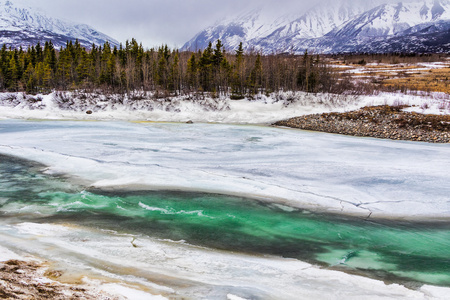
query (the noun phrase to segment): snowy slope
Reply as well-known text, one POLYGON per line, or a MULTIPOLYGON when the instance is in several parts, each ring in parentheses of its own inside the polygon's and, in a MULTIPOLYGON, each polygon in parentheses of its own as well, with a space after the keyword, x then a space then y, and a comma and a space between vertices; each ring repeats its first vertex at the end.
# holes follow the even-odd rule
POLYGON ((213 42, 219 39, 223 42, 226 48, 235 49, 241 41, 247 49, 252 48, 261 49, 267 52, 281 48, 285 48, 292 40, 297 40, 307 38, 316 38, 324 35, 347 21, 379 3, 380 0, 374 0, 357 3, 359 5, 353 5, 351 0, 339 0, 337 1, 327 1, 311 8, 305 12, 303 3, 302 5, 286 6, 285 9, 275 9, 280 4, 276 1, 270 2, 248 12, 243 13, 233 18, 229 18, 207 28, 199 33, 192 39, 185 44, 181 49, 200 49, 206 47, 211 40, 213 42))
POLYGON ((411 52, 422 53, 426 52, 443 53, 450 53, 450 20, 442 20, 440 21, 420 24, 416 26, 412 27, 398 35, 391 36, 386 38, 378 38, 374 41, 358 46, 358 51, 363 52, 411 52))
POLYGON ((290 22, 286 25, 278 28, 267 37, 261 37, 257 40, 252 40, 259 46, 255 47, 265 52, 283 52, 297 48, 299 44, 303 44, 307 40, 319 38, 345 24, 350 20, 358 16, 362 13, 380 3, 380 1, 360 1, 355 3, 354 0, 339 0, 335 1, 328 1, 316 6, 298 18, 290 22), (265 50, 270 47, 270 51, 265 50))
POLYGON ((5 44, 13 47, 33 45, 39 42, 52 41, 56 47, 64 46, 67 40, 73 40, 78 39, 83 46, 90 47, 93 43, 100 45, 107 41, 114 45, 118 45, 117 41, 87 25, 79 24, 50 17, 44 13, 20 3, 21 2, 4 1, 0 1, 0 44, 5 44))
MULTIPOLYGON (((424 49, 427 53, 427 35, 420 35, 420 47, 417 46, 416 38, 402 38, 412 35, 411 28, 416 28, 416 33, 426 27, 433 26, 440 22, 450 20, 450 0, 409 0, 394 2, 387 0, 360 1, 356 0, 340 0, 338 1, 323 1, 305 12, 299 7, 290 7, 284 11, 279 11, 278 14, 272 13, 272 18, 263 17, 270 14, 270 6, 265 6, 207 28, 184 45, 183 49, 193 49, 204 48, 211 41, 221 39, 227 49, 235 49, 241 41, 247 49, 254 49, 266 53, 294 51, 300 53, 307 49, 311 49, 317 52, 346 52, 359 51, 364 48, 370 52, 378 52, 382 49, 395 49, 402 52, 402 45, 397 42, 401 40, 406 51, 413 49, 424 49), (366 47, 368 43, 383 41, 385 46, 377 50, 377 44, 373 43, 370 47, 366 47), (389 41, 396 43, 395 47, 386 46, 386 38, 398 37, 389 41)), ((440 41, 445 44, 445 30, 439 33, 439 38, 430 37, 434 41, 429 51, 445 51, 446 47, 441 47, 440 41)))
POLYGON ((424 0, 426 1, 403 2, 399 2, 395 4, 387 4, 379 6, 361 15, 348 23, 342 28, 336 32, 333 36, 342 37, 354 37, 358 36, 371 37, 387 36, 391 35, 398 34, 414 26, 424 23, 442 20, 450 20, 450 1, 424 0))
POLYGON ((210 41, 222 40, 226 48, 234 49, 238 47, 239 43, 243 42, 245 48, 249 48, 253 45, 251 41, 256 41, 263 37, 270 36, 276 30, 281 27, 285 26, 300 16, 299 14, 286 14, 282 12, 281 14, 273 13, 270 5, 264 5, 247 12, 243 13, 234 18, 226 19, 202 31, 184 45, 181 49, 188 49, 193 50, 206 48, 210 41))
POLYGON ((450 52, 449 30, 450 22, 450 0, 427 0, 423 1, 402 2, 382 5, 362 14, 339 29, 329 33, 324 37, 315 42, 319 49, 324 49, 324 45, 336 52, 450 52))

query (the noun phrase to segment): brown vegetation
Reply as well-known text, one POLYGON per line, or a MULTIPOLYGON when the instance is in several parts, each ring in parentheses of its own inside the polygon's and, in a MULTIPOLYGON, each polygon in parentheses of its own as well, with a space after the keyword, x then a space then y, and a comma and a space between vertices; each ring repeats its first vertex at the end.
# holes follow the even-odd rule
POLYGON ((357 82, 361 93, 374 93, 383 91, 420 92, 430 93, 431 92, 439 92, 450 94, 449 78, 450 76, 450 56, 443 54, 428 54, 424 55, 412 54, 368 54, 364 55, 351 55, 333 56, 328 58, 330 63, 335 66, 335 71, 340 73, 341 77, 352 82, 357 82), (424 66, 423 63, 435 63, 435 67, 424 66))
POLYGON ((450 67, 439 69, 430 69, 426 71, 418 71, 412 74, 402 74, 404 75, 397 78, 389 79, 384 80, 382 84, 386 87, 396 90, 410 90, 430 92, 440 92, 450 94, 450 67))
MULTIPOLYGON (((83 288, 75 286, 66 285, 55 281, 51 281, 45 278, 41 273, 41 266, 34 263, 15 260, 11 260, 0 264, 0 299, 52 299, 58 300, 71 299, 84 299, 88 300, 101 299, 112 299, 95 293, 90 292, 83 288)), ((58 272, 51 272, 48 274, 55 278, 58 278, 58 272)))
POLYGON ((348 65, 352 64, 356 64, 363 65, 372 63, 377 64, 415 64, 420 63, 439 62, 444 61, 450 56, 447 54, 431 54, 403 53, 381 53, 379 54, 344 54, 330 55, 329 57, 334 60, 348 65))

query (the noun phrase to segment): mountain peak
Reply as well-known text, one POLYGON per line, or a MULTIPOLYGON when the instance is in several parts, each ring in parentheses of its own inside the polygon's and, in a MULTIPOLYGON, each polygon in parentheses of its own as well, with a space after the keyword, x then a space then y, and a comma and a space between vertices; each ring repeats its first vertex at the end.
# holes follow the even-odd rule
POLYGON ((0 45, 5 44, 6 46, 15 48, 21 46, 25 48, 38 42, 44 43, 46 41, 51 41, 58 48, 66 45, 66 41, 74 41, 78 39, 81 45, 88 48, 94 44, 101 45, 108 40, 113 45, 118 45, 117 41, 87 25, 59 19, 51 17, 39 9, 30 6, 25 2, 22 1, 12 2, 8 0, 0 3, 0 45))
POLYGON ((220 39, 227 49, 236 49, 241 41, 246 49, 251 49, 267 53, 295 52, 300 53, 309 48, 317 52, 328 52, 357 51, 362 46, 374 39, 391 37, 404 35, 408 29, 426 23, 450 20, 450 0, 406 0, 402 1, 384 0, 323 0, 315 6, 304 9, 292 6, 288 9, 273 11, 267 5, 259 8, 236 16, 213 26, 207 28, 198 34, 184 45, 182 49, 196 49, 206 47, 208 43, 220 39))
POLYGON ((434 3, 432 9, 431 8, 432 18, 433 20, 437 20, 439 18, 444 14, 446 10, 442 6, 439 0, 434 0, 434 3))

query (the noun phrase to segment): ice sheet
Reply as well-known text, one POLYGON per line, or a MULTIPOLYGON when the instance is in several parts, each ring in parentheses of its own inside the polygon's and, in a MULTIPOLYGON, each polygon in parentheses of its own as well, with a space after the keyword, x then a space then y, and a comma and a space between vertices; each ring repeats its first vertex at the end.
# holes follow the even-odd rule
POLYGON ((394 217, 407 219, 448 218, 450 214, 449 186, 450 148, 446 145, 361 138, 270 127, 204 124, 99 122, 77 122, 61 121, 49 122, 9 121, 0 121, 0 153, 13 155, 40 162, 50 167, 44 171, 50 174, 67 174, 80 178, 89 186, 105 188, 132 188, 201 191, 246 196, 316 210, 360 215, 366 217, 394 217))
MULTIPOLYGON (((450 148, 444 145, 359 138, 312 132, 256 126, 203 124, 1 120, 0 125, 0 153, 18 156, 48 165, 43 171, 49 174, 67 174, 89 186, 117 189, 128 188, 190 190, 242 195, 290 205, 340 213, 357 214, 365 217, 430 218, 450 218, 449 162, 450 148)), ((100 276, 122 284, 108 286, 114 294, 132 293, 134 297, 147 297, 140 289, 128 288, 135 285, 150 293, 148 297, 159 299, 182 296, 198 299, 251 299, 259 296, 263 299, 445 299, 449 292, 447 288, 426 286, 414 291, 398 284, 388 284, 371 279, 326 269, 296 260, 265 256, 254 256, 212 250, 171 241, 163 241, 141 236, 131 244, 132 236, 83 228, 45 224, 23 223, 8 227, 0 226, 0 245, 0 256, 5 253, 12 257, 8 247, 44 257, 70 269, 78 268, 85 274, 100 276)))
MULTIPOLYGON (((131 299, 139 299, 132 296, 145 297, 142 293, 126 286, 138 285, 151 293, 147 299, 158 299, 182 297, 200 299, 370 299, 444 299, 450 289, 426 286, 422 289, 413 290, 397 284, 387 284, 380 281, 323 268, 296 260, 267 256, 256 256, 227 252, 215 251, 172 241, 152 239, 144 236, 137 237, 136 243, 138 247, 134 247, 130 244, 131 236, 111 232, 107 233, 81 227, 70 227, 68 231, 64 226, 47 224, 22 223, 9 230, 9 234, 18 237, 22 236, 33 238, 34 246, 33 251, 60 261, 59 268, 79 268, 89 275, 101 278, 100 288, 114 294, 123 294, 131 299), (111 291, 104 282, 107 277, 113 280, 122 282, 121 286, 111 285, 111 291), (152 281, 156 281, 160 285, 155 285, 152 281), (133 293, 126 294, 127 290, 133 293)), ((0 233, 0 242, 6 240, 10 243, 11 239, 0 233)), ((26 247, 26 244, 15 243, 15 247, 26 247)))

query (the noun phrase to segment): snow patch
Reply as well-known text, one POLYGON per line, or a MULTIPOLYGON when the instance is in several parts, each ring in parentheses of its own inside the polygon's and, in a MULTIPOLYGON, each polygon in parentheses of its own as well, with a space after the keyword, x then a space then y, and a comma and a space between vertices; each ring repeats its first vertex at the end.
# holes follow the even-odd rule
POLYGON ((0 246, 0 262, 5 262, 9 260, 25 260, 24 257, 21 256, 2 246, 0 246))
POLYGON ((0 119, 43 119, 56 120, 61 119, 84 120, 117 120, 140 121, 177 122, 187 122, 247 124, 269 124, 293 117, 316 113, 333 112, 341 112, 358 109, 365 106, 380 105, 412 105, 423 108, 422 112, 429 113, 450 114, 450 108, 448 96, 441 93, 433 93, 422 96, 393 93, 381 93, 377 95, 360 96, 327 94, 310 94, 302 92, 280 92, 267 95, 262 94, 256 95, 253 99, 231 100, 227 97, 213 98, 205 97, 183 96, 168 98, 156 98, 153 93, 144 94, 135 99, 131 96, 56 92, 46 95, 31 96, 20 93, 0 93, 0 119))

